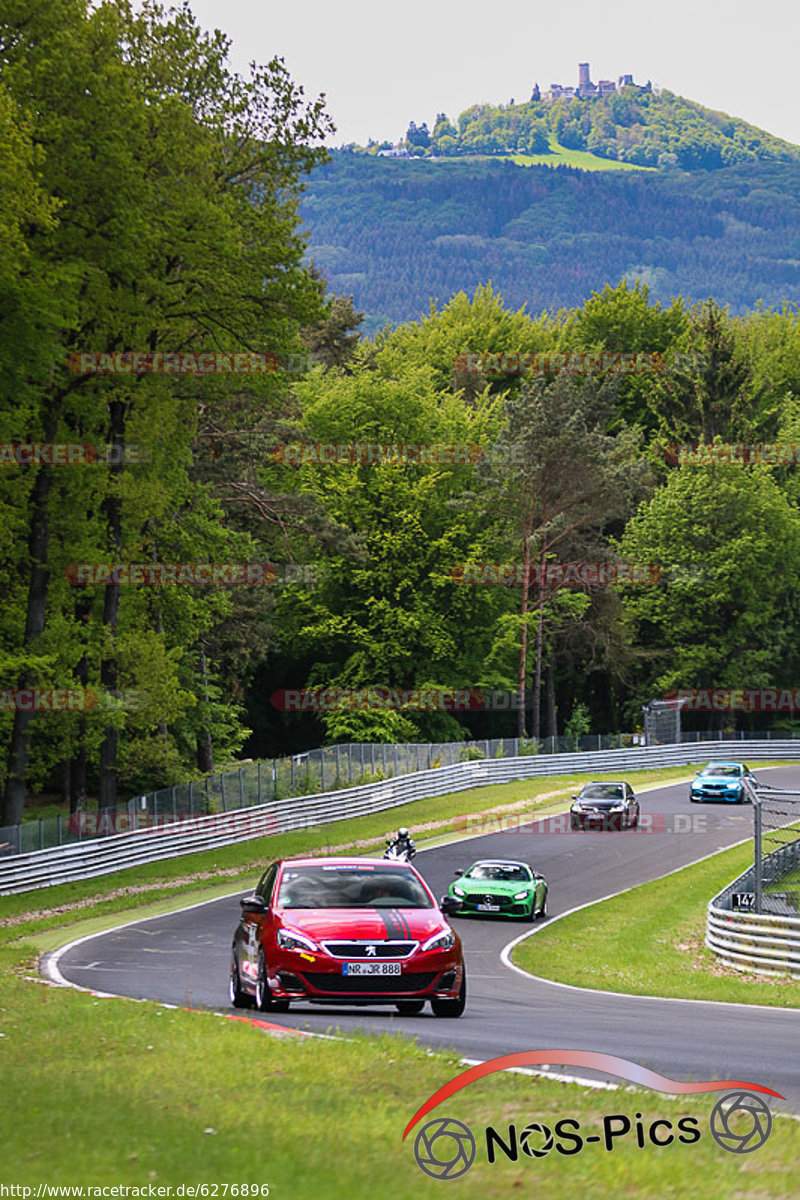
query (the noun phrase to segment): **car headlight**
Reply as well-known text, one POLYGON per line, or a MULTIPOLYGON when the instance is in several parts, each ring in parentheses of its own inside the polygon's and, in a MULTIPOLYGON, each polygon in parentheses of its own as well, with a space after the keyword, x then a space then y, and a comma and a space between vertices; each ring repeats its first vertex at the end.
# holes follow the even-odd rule
POLYGON ((624 810, 625 806, 624 802, 620 801, 615 803, 610 806, 610 811, 620 811, 624 810))
POLYGON ((422 952, 435 949, 440 950, 446 950, 451 948, 455 943, 455 937, 451 930, 444 930, 435 934, 424 943, 421 947, 422 952))
POLYGON ((457 885, 452 885, 452 890, 455 895, 459 897, 463 897, 466 894, 464 889, 457 885))
POLYGON ((277 942, 279 947, 286 950, 309 951, 318 952, 320 948, 311 938, 297 931, 284 929, 279 929, 277 936, 277 942))
POLYGON ((572 806, 573 811, 583 811, 584 807, 584 803, 581 801, 575 801, 572 806))
POLYGON ((530 888, 528 887, 513 895, 513 899, 516 901, 520 901, 525 899, 529 897, 530 892, 530 888))

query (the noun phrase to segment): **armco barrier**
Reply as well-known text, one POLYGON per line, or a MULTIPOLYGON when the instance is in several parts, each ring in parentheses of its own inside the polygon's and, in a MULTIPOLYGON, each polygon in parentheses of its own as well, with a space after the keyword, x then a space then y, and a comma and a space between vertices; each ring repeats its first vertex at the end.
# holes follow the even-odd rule
MULTIPOLYGON (((151 829, 112 835, 37 852, 0 859, 0 894, 8 894, 103 875, 145 863, 161 860, 263 836, 323 824, 385 810, 421 799, 472 788, 530 778, 573 773, 592 774, 687 764, 710 759, 736 758, 742 751, 742 741, 710 742, 503 759, 486 759, 426 770, 376 783, 325 793, 289 798, 211 816, 196 817, 151 829)), ((753 760, 798 758, 798 742, 789 740, 747 741, 747 757, 753 760)))
POLYGON ((733 893, 754 893, 754 868, 750 868, 715 897, 708 905, 706 927, 706 945, 730 965, 740 969, 768 975, 792 974, 800 976, 800 917, 733 910, 733 893))

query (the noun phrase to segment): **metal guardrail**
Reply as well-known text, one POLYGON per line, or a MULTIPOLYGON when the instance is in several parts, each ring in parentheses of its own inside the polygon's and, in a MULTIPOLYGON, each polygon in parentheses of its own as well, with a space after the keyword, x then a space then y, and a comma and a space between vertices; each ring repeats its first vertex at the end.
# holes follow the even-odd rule
POLYGON ((754 868, 752 867, 730 884, 708 904, 705 942, 708 947, 729 964, 740 969, 768 975, 800 975, 800 916, 780 915, 769 913, 755 913, 733 910, 733 894, 752 894, 755 889, 754 868))
MULTIPOLYGON (((416 800, 478 787, 537 777, 577 773, 623 773, 628 770, 687 764, 708 758, 734 758, 742 742, 709 742, 541 756, 480 760, 415 772, 405 776, 336 791, 282 799, 209 816, 193 816, 161 825, 0 859, 0 894, 9 894, 102 875, 139 865, 268 835, 330 823, 411 803, 416 800)), ((798 745, 793 740, 748 741, 748 757, 762 759, 798 758, 798 745)))

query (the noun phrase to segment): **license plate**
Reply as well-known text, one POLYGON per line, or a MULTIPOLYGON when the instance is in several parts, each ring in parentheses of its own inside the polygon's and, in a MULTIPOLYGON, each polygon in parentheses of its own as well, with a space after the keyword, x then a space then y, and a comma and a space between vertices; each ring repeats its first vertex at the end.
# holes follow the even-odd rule
POLYGON ((486 903, 481 903, 476 906, 479 911, 496 912, 500 911, 500 906, 486 903))
POLYGON ((399 976, 402 972, 402 964, 398 962, 344 962, 342 966, 342 974, 349 976, 399 976))

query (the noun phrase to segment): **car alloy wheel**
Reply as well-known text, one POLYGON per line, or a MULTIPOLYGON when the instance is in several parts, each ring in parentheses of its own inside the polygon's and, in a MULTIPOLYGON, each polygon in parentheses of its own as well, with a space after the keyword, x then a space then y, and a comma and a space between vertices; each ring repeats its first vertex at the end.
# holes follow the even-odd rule
POLYGON ((458 997, 451 999, 431 999, 431 1006, 433 1013, 436 1017, 454 1018, 459 1017, 463 1014, 466 1002, 466 970, 462 967, 462 982, 458 997))
POLYGON ((277 1011, 284 1012, 289 1010, 289 1001, 282 999, 273 999, 268 983, 266 963, 263 948, 259 949, 258 969, 255 992, 255 1007, 260 1011, 277 1011))
POLYGON ((236 1008, 243 1008, 250 1007, 252 1002, 251 998, 241 989, 237 956, 234 950, 231 957, 231 963, 229 979, 229 1000, 232 1006, 236 1008))

